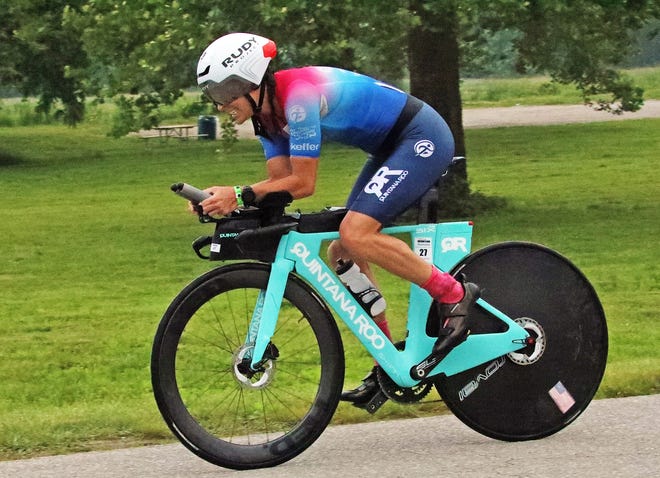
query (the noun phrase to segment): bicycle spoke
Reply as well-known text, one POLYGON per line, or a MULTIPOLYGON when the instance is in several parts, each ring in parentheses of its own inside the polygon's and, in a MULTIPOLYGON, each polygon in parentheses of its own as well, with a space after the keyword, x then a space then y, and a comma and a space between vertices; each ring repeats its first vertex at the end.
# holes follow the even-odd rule
POLYGON ((276 464, 295 456, 314 440, 329 421, 337 404, 343 367, 341 344, 336 327, 329 312, 308 296, 309 292, 301 280, 287 287, 288 296, 284 298, 272 342, 280 353, 278 358, 267 360, 259 371, 245 369, 244 359, 249 356, 251 344, 245 344, 260 294, 267 284, 269 271, 259 265, 243 265, 209 272, 208 277, 218 276, 218 283, 212 279, 189 287, 190 295, 183 295, 182 303, 170 308, 172 318, 163 318, 177 325, 159 327, 162 337, 156 337, 154 353, 160 359, 152 363, 154 388, 160 408, 172 431, 194 452, 211 461, 231 467, 250 468, 253 462, 276 464), (314 406, 320 400, 325 407, 314 406), (329 380, 322 390, 320 383, 329 380))

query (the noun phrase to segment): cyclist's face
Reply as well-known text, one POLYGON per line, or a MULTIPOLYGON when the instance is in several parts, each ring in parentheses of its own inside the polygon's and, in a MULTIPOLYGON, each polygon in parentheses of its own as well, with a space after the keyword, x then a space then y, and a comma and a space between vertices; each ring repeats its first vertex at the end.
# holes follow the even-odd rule
POLYGON ((227 104, 217 106, 218 111, 226 113, 233 117, 235 122, 240 125, 250 118, 253 114, 252 107, 249 102, 245 97, 241 96, 227 104))

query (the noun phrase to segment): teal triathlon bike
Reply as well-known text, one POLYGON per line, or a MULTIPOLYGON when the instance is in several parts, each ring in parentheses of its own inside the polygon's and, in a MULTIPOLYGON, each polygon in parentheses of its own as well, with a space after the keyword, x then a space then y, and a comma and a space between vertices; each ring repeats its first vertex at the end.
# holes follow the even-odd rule
MULTIPOLYGON (((238 211, 220 220, 200 215, 200 221, 216 226, 213 235, 198 238, 192 248, 203 259, 232 261, 197 277, 178 294, 163 316, 154 339, 151 364, 153 390, 161 414, 174 435, 193 453, 216 465, 240 470, 278 465, 300 454, 318 438, 331 420, 338 404, 344 381, 344 354, 342 340, 333 311, 378 363, 377 375, 381 390, 366 408, 372 413, 387 399, 403 403, 419 402, 435 387, 450 410, 465 424, 488 437, 510 441, 537 439, 556 433, 577 418, 593 398, 604 373, 608 342, 606 320, 597 295, 585 276, 567 259, 544 246, 522 242, 496 243, 470 255, 472 222, 456 222, 385 227, 382 233, 409 236, 412 249, 443 270, 462 274, 480 286, 483 293, 470 312, 471 335, 436 365, 428 360, 439 328, 436 310, 426 292, 411 284, 405 342, 391 343, 320 256, 323 243, 338 238, 338 226, 347 211, 338 208, 307 214, 283 212, 292 198, 287 193, 267 195, 256 208, 238 211)), ((194 202, 203 199, 205 193, 180 182, 172 189, 194 202)))

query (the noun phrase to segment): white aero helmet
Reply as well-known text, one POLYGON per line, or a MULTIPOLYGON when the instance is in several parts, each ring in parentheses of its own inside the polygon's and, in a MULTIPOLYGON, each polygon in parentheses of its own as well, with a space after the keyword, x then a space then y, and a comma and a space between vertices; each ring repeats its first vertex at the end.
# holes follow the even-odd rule
POLYGON ((272 40, 256 35, 248 33, 231 33, 217 39, 207 47, 200 57, 197 68, 197 81, 204 94, 216 104, 225 105, 259 87, 265 74, 271 59, 276 56, 276 45, 272 40))

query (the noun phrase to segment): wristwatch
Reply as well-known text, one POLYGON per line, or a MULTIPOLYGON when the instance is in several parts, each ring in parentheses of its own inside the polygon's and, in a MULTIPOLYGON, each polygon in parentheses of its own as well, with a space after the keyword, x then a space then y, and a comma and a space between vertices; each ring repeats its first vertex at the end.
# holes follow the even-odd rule
POLYGON ((256 195, 251 187, 252 186, 244 186, 242 189, 242 194, 241 194, 243 202, 245 206, 254 206, 256 203, 256 195))

